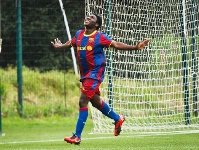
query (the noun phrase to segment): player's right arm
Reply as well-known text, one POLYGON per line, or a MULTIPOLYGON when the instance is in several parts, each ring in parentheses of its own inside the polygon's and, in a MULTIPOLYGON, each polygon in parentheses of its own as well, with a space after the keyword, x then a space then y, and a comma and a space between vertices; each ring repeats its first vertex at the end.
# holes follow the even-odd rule
POLYGON ((54 47, 56 49, 64 49, 72 47, 71 46, 71 41, 67 41, 66 43, 62 44, 60 40, 57 38, 53 40, 55 41, 53 42, 52 40, 51 43, 54 47))

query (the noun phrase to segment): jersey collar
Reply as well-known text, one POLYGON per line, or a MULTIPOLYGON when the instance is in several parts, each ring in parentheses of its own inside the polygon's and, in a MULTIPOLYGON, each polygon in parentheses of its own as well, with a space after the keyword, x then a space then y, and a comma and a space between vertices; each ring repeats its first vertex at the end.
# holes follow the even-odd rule
POLYGON ((84 32, 84 36, 92 36, 93 35, 98 31, 96 30, 94 31, 90 34, 85 34, 84 32))

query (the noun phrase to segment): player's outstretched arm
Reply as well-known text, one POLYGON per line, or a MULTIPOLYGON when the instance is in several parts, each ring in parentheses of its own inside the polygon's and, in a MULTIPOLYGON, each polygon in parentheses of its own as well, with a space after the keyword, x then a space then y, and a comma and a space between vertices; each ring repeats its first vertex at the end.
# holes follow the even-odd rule
POLYGON ((147 39, 141 42, 137 42, 139 43, 135 46, 128 45, 121 42, 118 42, 114 41, 111 43, 111 47, 113 47, 119 50, 141 50, 142 49, 149 43, 150 39, 147 39))
POLYGON ((67 43, 62 44, 60 40, 58 38, 54 39, 54 43, 52 40, 51 43, 54 47, 54 48, 59 49, 63 49, 71 47, 71 42, 69 41, 65 42, 67 43))

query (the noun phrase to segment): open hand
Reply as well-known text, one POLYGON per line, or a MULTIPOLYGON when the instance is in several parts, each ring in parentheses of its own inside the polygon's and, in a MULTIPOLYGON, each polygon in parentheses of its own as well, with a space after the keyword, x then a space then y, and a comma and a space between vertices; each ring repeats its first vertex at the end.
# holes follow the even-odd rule
POLYGON ((54 48, 58 48, 62 45, 61 41, 57 38, 53 40, 55 41, 53 42, 52 40, 51 43, 54 47, 54 48))
POLYGON ((138 42, 138 44, 136 46, 138 50, 141 50, 142 49, 149 43, 150 39, 147 39, 141 42, 138 42))

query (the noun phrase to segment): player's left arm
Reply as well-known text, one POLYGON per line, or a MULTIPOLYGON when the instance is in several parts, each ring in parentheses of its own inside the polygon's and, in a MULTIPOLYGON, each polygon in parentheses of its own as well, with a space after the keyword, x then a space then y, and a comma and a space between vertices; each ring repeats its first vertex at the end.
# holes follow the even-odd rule
POLYGON ((138 42, 136 46, 128 45, 121 42, 112 41, 111 45, 110 46, 119 50, 141 50, 142 49, 149 43, 150 39, 147 39, 141 42, 138 42))

